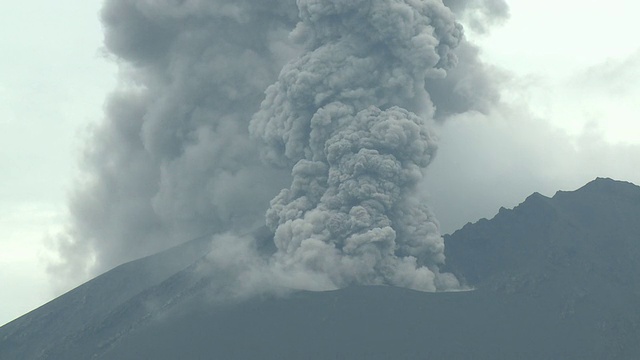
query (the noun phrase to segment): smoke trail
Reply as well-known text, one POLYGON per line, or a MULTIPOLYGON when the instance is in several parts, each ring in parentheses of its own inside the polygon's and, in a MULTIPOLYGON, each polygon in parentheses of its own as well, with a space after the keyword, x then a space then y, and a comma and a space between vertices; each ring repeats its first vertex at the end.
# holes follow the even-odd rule
MULTIPOLYGON (((300 9, 294 0, 202 0, 166 1, 106 0, 101 14, 107 52, 119 62, 121 84, 107 100, 104 119, 92 129, 82 160, 82 175, 70 200, 70 220, 67 230, 54 240, 62 262, 51 266, 55 278, 75 283, 117 265, 206 233, 246 233, 246 229, 263 222, 265 209, 282 188, 292 186, 276 198, 267 218, 271 227, 278 230, 279 253, 271 260, 283 273, 309 261, 298 261, 283 250, 298 245, 285 234, 287 219, 315 226, 323 221, 311 217, 332 217, 326 229, 337 237, 319 236, 316 228, 306 230, 324 251, 336 240, 331 259, 345 261, 341 264, 323 263, 335 284, 388 282, 400 284, 401 271, 432 277, 442 259, 441 243, 432 215, 409 194, 435 151, 433 136, 427 126, 433 116, 440 121, 452 114, 487 110, 497 99, 496 84, 489 68, 480 62, 475 47, 464 41, 450 11, 435 1, 299 1, 300 9), (251 132, 268 144, 264 147, 249 138, 249 124, 255 113, 251 132), (374 235, 380 237, 379 246, 356 245, 374 235), (355 276, 350 279, 340 276, 353 266, 355 276), (281 71, 281 79, 269 89, 261 111, 265 89, 276 81, 281 71), (307 216, 287 212, 305 208, 307 216), (323 151, 326 144, 332 144, 331 154, 323 151), (302 118, 283 120, 286 114, 302 118), (351 257, 339 257, 346 248, 351 257), (458 57, 459 65, 448 70, 458 57), (260 161, 260 151, 269 162, 260 161)), ((488 1, 444 1, 461 17, 488 1)))
POLYGON ((415 198, 415 187, 436 151, 435 142, 428 125, 435 112, 425 89, 425 80, 446 77, 446 69, 455 65, 456 59, 451 50, 461 42, 462 30, 450 10, 437 1, 352 0, 348 2, 333 0, 298 0, 301 21, 293 34, 304 45, 305 53, 286 64, 276 83, 267 89, 266 98, 251 124, 252 135, 262 139, 267 147, 264 158, 275 165, 292 165, 293 184, 272 200, 266 221, 275 234, 277 266, 326 274, 339 288, 353 283, 396 285, 431 291, 459 286, 451 275, 438 273, 437 265, 444 261, 444 246, 435 221, 427 208, 415 198))

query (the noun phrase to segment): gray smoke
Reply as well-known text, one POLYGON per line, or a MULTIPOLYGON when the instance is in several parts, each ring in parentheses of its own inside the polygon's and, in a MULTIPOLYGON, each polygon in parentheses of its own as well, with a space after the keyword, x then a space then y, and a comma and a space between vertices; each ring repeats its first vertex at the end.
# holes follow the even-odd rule
POLYGON ((493 25, 502 23, 508 19, 509 15, 509 7, 504 0, 443 0, 443 3, 448 7, 460 18, 465 20, 474 31, 481 33, 487 32, 493 25))
POLYGON ((67 231, 58 237, 57 244, 62 261, 53 270, 81 278, 104 271, 123 262, 143 256, 203 234, 250 228, 263 221, 264 211, 272 197, 289 181, 288 173, 262 164, 253 141, 249 140, 248 127, 251 116, 257 110, 266 87, 275 80, 283 64, 297 51, 287 37, 297 18, 294 0, 229 1, 158 1, 110 0, 105 2, 101 15, 105 30, 105 46, 120 64, 122 84, 107 100, 104 120, 93 129, 82 159, 83 176, 70 202, 71 222, 67 231))
MULTIPOLYGON (((55 239, 61 262, 51 266, 56 274, 75 282, 123 263, 204 234, 242 234, 266 221, 275 233, 277 253, 264 262, 276 273, 296 278, 292 271, 315 273, 290 282, 325 281, 321 288, 357 283, 389 283, 423 289, 455 287, 455 279, 438 274, 437 266, 445 259, 436 221, 414 191, 437 147, 430 126, 434 119, 441 121, 451 115, 471 111, 486 111, 499 99, 491 70, 479 60, 476 47, 466 42, 452 12, 439 1, 308 1, 280 0, 200 0, 172 1, 107 0, 102 11, 106 51, 119 63, 121 85, 105 102, 105 118, 92 129, 82 159, 82 175, 70 201, 70 220, 67 230, 55 239)), ((477 1, 449 3, 458 16, 484 9, 477 1)))
POLYGON ((292 166, 293 185, 273 199, 267 214, 267 224, 275 233, 277 263, 286 268, 303 267, 327 275, 338 288, 354 283, 395 285, 430 291, 458 286, 454 277, 439 274, 437 266, 444 261, 444 246, 433 217, 423 203, 414 200, 416 185, 422 177, 422 171, 435 155, 436 147, 429 125, 434 112, 425 89, 425 83, 434 78, 443 78, 457 60, 451 49, 457 47, 462 38, 462 29, 448 8, 436 1, 396 1, 382 0, 322 1, 298 0, 301 19, 293 35, 303 43, 305 52, 284 66, 277 82, 266 90, 266 98, 251 124, 252 134, 264 141, 267 147, 264 158, 277 165, 292 166))

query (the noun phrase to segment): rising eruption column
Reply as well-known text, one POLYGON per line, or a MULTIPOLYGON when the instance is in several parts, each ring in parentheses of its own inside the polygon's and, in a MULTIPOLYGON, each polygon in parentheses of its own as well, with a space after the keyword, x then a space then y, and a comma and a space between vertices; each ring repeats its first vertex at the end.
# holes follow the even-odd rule
POLYGON ((438 0, 297 0, 301 20, 291 35, 305 50, 283 67, 277 81, 266 90, 266 97, 250 124, 251 135, 263 143, 263 160, 275 166, 291 168, 292 184, 272 200, 266 215, 268 225, 275 234, 276 253, 272 259, 273 265, 285 272, 302 271, 323 274, 335 288, 356 284, 386 284, 428 291, 456 289, 459 285, 454 276, 439 272, 438 266, 444 262, 444 244, 435 219, 427 207, 416 198, 416 187, 436 152, 436 140, 431 128, 435 111, 424 85, 431 79, 446 77, 446 70, 456 65, 456 58, 452 51, 462 39, 462 29, 449 9, 438 0))

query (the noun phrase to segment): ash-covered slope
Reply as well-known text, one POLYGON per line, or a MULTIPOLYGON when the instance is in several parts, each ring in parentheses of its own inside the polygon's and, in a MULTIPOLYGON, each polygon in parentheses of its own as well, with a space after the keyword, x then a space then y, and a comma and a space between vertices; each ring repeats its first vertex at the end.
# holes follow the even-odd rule
POLYGON ((355 287, 329 292, 300 292, 278 297, 257 297, 234 304, 217 302, 210 285, 222 280, 215 275, 196 276, 199 262, 204 261, 205 243, 196 242, 115 269, 0 329, 0 359, 302 359, 406 359, 429 358, 474 359, 640 359, 640 263, 640 188, 632 184, 598 178, 577 191, 557 193, 552 199, 535 193, 513 210, 502 209, 495 218, 468 225, 446 238, 448 267, 476 288, 472 292, 426 293, 391 287, 355 287), (153 270, 176 256, 183 257, 172 269, 153 270))
POLYGON ((0 359, 63 359, 68 357, 57 357, 63 350, 82 346, 77 340, 85 334, 95 330, 97 324, 112 321, 118 310, 142 294, 148 289, 163 283, 204 256, 211 246, 207 236, 148 257, 124 264, 78 287, 0 328, 0 359))

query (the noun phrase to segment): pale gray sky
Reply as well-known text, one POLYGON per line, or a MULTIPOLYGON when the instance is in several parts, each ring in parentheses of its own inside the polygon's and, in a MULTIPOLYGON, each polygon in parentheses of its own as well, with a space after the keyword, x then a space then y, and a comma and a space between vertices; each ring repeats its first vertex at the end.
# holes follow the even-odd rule
POLYGON ((81 142, 79 138, 85 126, 100 118, 105 93, 115 85, 115 66, 104 61, 100 54, 102 35, 97 16, 99 1, 72 0, 60 2, 41 0, 28 0, 4 4, 0 17, 0 45, 2 49, 0 62, 0 183, 0 325, 51 299, 52 295, 46 276, 44 259, 48 254, 43 240, 46 234, 63 224, 66 195, 74 175, 81 142))
MULTIPOLYGON (((468 37, 481 46, 483 59, 503 68, 508 79, 502 94, 506 104, 487 116, 468 116, 447 122, 441 132, 440 154, 429 171, 431 177, 426 187, 445 232, 454 230, 465 222, 495 214, 500 206, 512 207, 534 190, 550 195, 557 189, 571 190, 600 175, 640 183, 640 43, 637 39, 640 23, 633 18, 640 11, 640 5, 630 0, 588 1, 510 0, 511 20, 483 35, 468 32, 468 37)), ((101 28, 97 15, 101 1, 70 0, 63 2, 28 0, 5 6, 0 16, 0 42, 3 52, 0 62, 0 275, 0 325, 52 299, 53 295, 46 273, 46 262, 51 254, 44 239, 65 224, 66 197, 75 176, 83 129, 102 117, 102 105, 105 94, 116 85, 116 67, 101 56, 101 28)))

